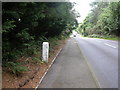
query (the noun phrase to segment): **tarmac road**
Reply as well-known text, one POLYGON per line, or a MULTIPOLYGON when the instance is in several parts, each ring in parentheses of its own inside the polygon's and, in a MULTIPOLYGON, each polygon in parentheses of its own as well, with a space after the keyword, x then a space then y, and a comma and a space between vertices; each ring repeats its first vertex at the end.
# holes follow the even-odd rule
POLYGON ((88 62, 91 67, 91 68, 95 75, 99 83, 101 88, 118 88, 118 42, 116 41, 108 40, 93 38, 88 38, 78 37, 73 38, 76 40, 84 56, 88 62))
POLYGON ((118 43, 117 41, 107 40, 102 39, 90 38, 75 37, 68 40, 67 43, 62 50, 58 56, 54 63, 41 83, 38 88, 100 88, 118 88, 118 43))
POLYGON ((98 85, 89 68, 79 48, 77 44, 77 43, 74 38, 72 38, 68 40, 66 45, 64 47, 60 53, 57 57, 57 58, 52 66, 46 75, 42 82, 39 86, 38 89, 41 88, 98 88, 98 85))

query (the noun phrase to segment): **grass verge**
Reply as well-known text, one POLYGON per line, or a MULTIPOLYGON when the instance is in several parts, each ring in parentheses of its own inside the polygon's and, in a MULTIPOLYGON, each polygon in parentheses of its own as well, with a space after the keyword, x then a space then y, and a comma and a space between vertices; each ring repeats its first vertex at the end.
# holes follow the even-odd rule
POLYGON ((104 39, 111 40, 120 41, 120 38, 102 38, 100 39, 104 39))
POLYGON ((93 34, 94 35, 90 35, 86 37, 92 38, 96 38, 109 40, 120 41, 120 37, 110 36, 104 36, 93 34))

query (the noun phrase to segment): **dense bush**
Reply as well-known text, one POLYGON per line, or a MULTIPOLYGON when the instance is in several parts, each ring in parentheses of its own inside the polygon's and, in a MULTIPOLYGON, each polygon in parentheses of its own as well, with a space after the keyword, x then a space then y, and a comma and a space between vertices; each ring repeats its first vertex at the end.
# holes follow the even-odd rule
MULTIPOLYGON (((3 40, 2 41, 2 56, 3 67, 7 62, 11 62, 16 61, 16 60, 24 55, 28 55, 30 56, 34 54, 36 54, 36 52, 41 50, 41 46, 43 41, 48 41, 53 43, 50 44, 57 45, 58 45, 57 40, 64 36, 64 37, 69 35, 72 31, 72 30, 77 24, 75 12, 72 9, 74 5, 72 3, 66 2, 47 2, 49 3, 41 2, 3 2, 2 5, 2 12, 3 10, 2 17, 2 21, 3 25, 2 36, 3 40)), ((14 68, 13 67, 13 72, 16 73, 16 68, 20 68, 18 67, 14 68)), ((8 64, 17 66, 16 65, 15 63, 10 63, 8 64)))
MULTIPOLYGON (((93 7, 91 11, 91 13, 89 13, 89 14, 85 19, 83 23, 78 27, 78 30, 84 35, 88 35, 97 34, 98 37, 98 35, 101 36, 113 36, 120 37, 120 19, 119 21, 120 15, 120 2, 109 2, 111 3, 107 2, 94 2, 92 3, 91 4, 92 8, 93 7)), ((93 35, 93 36, 97 37, 94 35, 93 35)))
POLYGON ((8 68, 9 69, 13 72, 12 73, 16 74, 17 75, 21 73, 22 72, 28 71, 28 68, 23 66, 22 65, 21 63, 9 62, 7 62, 6 65, 8 68))

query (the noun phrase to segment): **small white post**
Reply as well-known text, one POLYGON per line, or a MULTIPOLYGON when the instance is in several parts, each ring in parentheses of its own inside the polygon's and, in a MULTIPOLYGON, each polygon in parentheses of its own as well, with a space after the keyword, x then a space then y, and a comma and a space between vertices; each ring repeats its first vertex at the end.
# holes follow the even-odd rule
POLYGON ((42 49, 42 58, 44 62, 48 62, 49 52, 49 43, 47 42, 43 42, 42 49))

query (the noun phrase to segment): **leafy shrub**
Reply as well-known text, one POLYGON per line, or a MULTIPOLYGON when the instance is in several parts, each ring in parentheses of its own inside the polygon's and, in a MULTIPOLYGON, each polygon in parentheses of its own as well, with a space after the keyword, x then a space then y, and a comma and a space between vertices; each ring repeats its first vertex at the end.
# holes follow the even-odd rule
POLYGON ((36 63, 47 63, 41 60, 43 59, 37 57, 35 57, 31 59, 36 63))
POLYGON ((49 40, 50 44, 56 46, 54 45, 58 45, 58 38, 54 37, 55 38, 50 38, 49 40))
POLYGON ((5 21, 7 22, 3 23, 3 30, 2 31, 6 33, 10 32, 10 29, 12 29, 17 26, 13 24, 15 21, 5 21))
POLYGON ((33 61, 40 61, 40 59, 36 57, 32 58, 33 61))
POLYGON ((64 35, 70 32, 70 31, 67 30, 67 28, 71 29, 76 25, 75 20, 76 22, 76 16, 74 12, 68 12, 71 11, 73 6, 72 3, 33 3, 29 2, 21 3, 11 3, 6 2, 2 3, 2 12, 3 10, 2 17, 3 15, 2 21, 3 25, 2 36, 3 45, 2 49, 3 57, 2 59, 4 62, 5 65, 8 61, 14 62, 15 60, 23 55, 31 55, 36 54, 39 49, 40 52, 42 46, 42 42, 49 41, 52 47, 53 47, 56 45, 58 45, 57 38, 53 38, 56 37, 58 37, 64 30, 65 32, 65 34, 64 35), (49 40, 47 39, 50 38, 50 37, 55 39, 49 40))
POLYGON ((36 48, 34 48, 30 47, 26 49, 26 54, 30 56, 36 54, 37 54, 37 52, 36 48))
POLYGON ((103 36, 101 35, 95 34, 91 34, 93 35, 89 35, 88 37, 92 37, 93 39, 93 37, 96 38, 103 38, 103 36))
POLYGON ((21 63, 11 62, 7 62, 6 66, 13 72, 11 73, 18 74, 29 70, 28 69, 28 68, 24 66, 21 65, 21 63))
POLYGON ((92 34, 93 35, 89 35, 88 37, 95 38, 107 38, 105 39, 110 38, 115 38, 115 36, 111 35, 104 35, 92 34))
POLYGON ((22 57, 24 53, 22 51, 18 50, 11 50, 11 53, 10 51, 5 53, 3 53, 2 62, 2 63, 4 66, 6 62, 13 61, 21 57, 21 55, 22 57))

